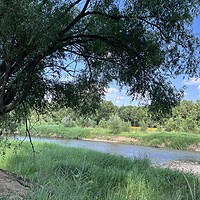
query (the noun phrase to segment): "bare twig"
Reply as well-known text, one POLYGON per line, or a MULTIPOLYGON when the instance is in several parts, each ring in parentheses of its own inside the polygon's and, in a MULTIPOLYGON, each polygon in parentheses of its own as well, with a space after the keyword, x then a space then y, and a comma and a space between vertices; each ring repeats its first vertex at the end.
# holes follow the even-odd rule
POLYGON ((28 121, 28 115, 25 104, 23 102, 22 104, 24 108, 25 118, 26 133, 26 135, 28 135, 30 143, 32 148, 33 156, 33 160, 35 160, 35 153, 36 153, 32 140, 30 132, 30 126, 29 128, 28 123, 29 119, 28 121))

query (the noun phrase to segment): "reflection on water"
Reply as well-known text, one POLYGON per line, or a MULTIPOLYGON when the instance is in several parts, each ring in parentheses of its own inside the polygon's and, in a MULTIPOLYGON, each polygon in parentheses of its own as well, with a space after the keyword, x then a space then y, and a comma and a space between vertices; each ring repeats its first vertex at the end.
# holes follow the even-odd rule
MULTIPOLYGON (((124 144, 108 143, 92 141, 74 140, 59 139, 45 138, 32 137, 32 140, 35 141, 46 142, 58 144, 62 146, 74 147, 79 148, 85 148, 102 152, 107 153, 118 155, 122 155, 128 157, 134 158, 135 157, 147 157, 152 160, 159 162, 161 162, 179 160, 188 161, 186 160, 200 161, 200 153, 194 152, 183 151, 177 150, 165 149, 141 146, 130 145, 124 144)), ((21 136, 19 136, 14 139, 18 140, 22 140, 25 138, 21 136)), ((28 141, 28 138, 24 139, 28 141)))

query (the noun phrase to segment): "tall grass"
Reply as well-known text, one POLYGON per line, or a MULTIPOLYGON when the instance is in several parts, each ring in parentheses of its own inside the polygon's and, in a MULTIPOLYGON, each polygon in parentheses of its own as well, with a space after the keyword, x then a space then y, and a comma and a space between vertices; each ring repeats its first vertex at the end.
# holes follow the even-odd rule
POLYGON ((167 132, 153 133, 153 132, 151 133, 142 135, 141 137, 140 135, 141 144, 152 146, 164 144, 166 148, 167 147, 175 149, 179 149, 186 150, 190 149, 190 145, 198 145, 199 142, 200 144, 200 136, 196 134, 189 133, 175 132, 167 132))
MULTIPOLYGON (((71 127, 65 127, 61 125, 41 125, 39 126, 35 126, 30 129, 31 135, 40 135, 48 137, 49 136, 60 136, 64 138, 70 139, 77 138, 86 137, 90 134, 93 129, 94 128, 89 128, 71 127)), ((25 127, 21 127, 19 130, 19 134, 24 135, 25 133, 25 127)))
POLYGON ((173 171, 169 169, 155 168, 152 167, 150 162, 147 158, 135 159, 126 158, 122 156, 111 155, 85 149, 65 147, 62 147, 54 144, 42 143, 34 143, 36 150, 40 154, 36 154, 35 160, 33 160, 30 144, 24 143, 15 156, 12 149, 7 149, 5 157, 0 159, 0 168, 3 168, 25 176, 35 182, 44 186, 42 189, 38 189, 33 188, 35 191, 34 195, 25 197, 28 199, 72 199, 76 200, 83 199, 102 199, 113 200, 111 199, 126 200, 153 199, 157 200, 168 199, 172 200, 179 199, 192 199, 193 197, 200 198, 200 188, 196 187, 197 183, 197 179, 188 173, 184 175, 177 171, 173 171), (196 188, 192 193, 187 186, 185 176, 191 188, 196 188))

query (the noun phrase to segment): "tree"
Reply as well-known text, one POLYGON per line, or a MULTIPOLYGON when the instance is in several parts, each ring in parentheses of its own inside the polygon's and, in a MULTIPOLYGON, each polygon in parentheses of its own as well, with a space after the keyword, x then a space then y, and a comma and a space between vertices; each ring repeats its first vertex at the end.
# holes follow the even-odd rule
POLYGON ((198 41, 189 28, 195 16, 199 15, 199 0, 174 1, 162 0, 143 1, 125 0, 121 1, 109 0, 48 0, 1 0, 0 5, 0 116, 8 113, 23 104, 22 109, 25 105, 31 107, 35 106, 40 107, 46 95, 50 95, 52 100, 73 107, 82 105, 85 110, 90 104, 90 108, 95 108, 98 104, 108 83, 114 79, 120 86, 124 85, 128 86, 128 94, 135 98, 148 97, 151 101, 151 105, 161 109, 175 104, 180 100, 183 93, 172 86, 168 78, 182 74, 188 74, 194 77, 198 72, 198 62, 197 51, 198 41))
POLYGON ((200 125, 199 122, 200 124, 200 100, 197 100, 194 106, 194 112, 195 114, 194 115, 196 116, 197 124, 200 125))
POLYGON ((116 113, 118 109, 118 107, 113 104, 112 101, 103 101, 100 105, 98 109, 97 110, 96 114, 97 120, 97 125, 103 118, 103 120, 108 121, 111 116, 112 115, 116 114, 116 113))
POLYGON ((131 122, 132 127, 133 126, 136 126, 137 122, 137 114, 138 108, 135 106, 121 106, 119 109, 118 114, 119 112, 119 117, 126 122, 131 122))
POLYGON ((121 119, 117 114, 112 114, 110 117, 110 118, 107 123, 109 128, 110 129, 112 133, 116 134, 120 134, 119 133, 124 131, 126 132, 130 131, 131 124, 130 122, 126 122, 121 119))

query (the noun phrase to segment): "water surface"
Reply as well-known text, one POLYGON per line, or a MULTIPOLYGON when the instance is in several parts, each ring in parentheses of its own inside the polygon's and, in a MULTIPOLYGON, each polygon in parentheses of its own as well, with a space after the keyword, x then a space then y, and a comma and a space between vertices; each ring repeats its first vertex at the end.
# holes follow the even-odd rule
MULTIPOLYGON (((162 148, 156 148, 152 147, 140 146, 124 144, 109 143, 103 142, 90 141, 78 140, 56 139, 50 138, 46 138, 32 137, 32 141, 36 141, 54 143, 63 146, 81 148, 85 148, 98 151, 101 152, 108 153, 116 155, 121 155, 132 158, 137 157, 148 157, 150 160, 160 162, 173 161, 177 160, 186 161, 200 161, 200 153, 196 152, 192 152, 179 150, 175 150, 162 148)), ((23 140, 24 138, 23 136, 19 136, 14 139, 18 140, 23 140)), ((27 137, 25 140, 29 140, 27 137)))

